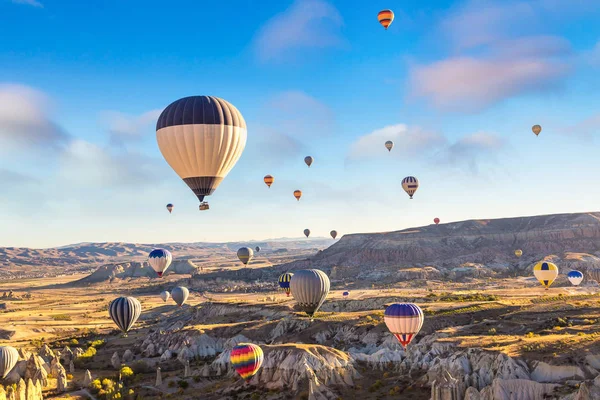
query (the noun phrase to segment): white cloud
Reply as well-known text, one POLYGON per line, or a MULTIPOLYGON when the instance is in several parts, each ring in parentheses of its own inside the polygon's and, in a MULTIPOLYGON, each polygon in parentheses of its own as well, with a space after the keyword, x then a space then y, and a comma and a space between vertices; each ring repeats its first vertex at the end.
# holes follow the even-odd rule
POLYGON ((44 7, 43 4, 38 1, 34 0, 12 0, 12 3, 16 4, 20 4, 27 5, 39 8, 43 8, 44 7))
POLYGON ((157 120, 163 110, 152 110, 139 115, 131 115, 114 111, 103 112, 101 117, 109 132, 111 143, 116 144, 121 144, 124 142, 141 139, 147 132, 154 132, 154 128, 157 120))
POLYGON ((26 86, 13 84, 0 84, 0 143, 3 148, 12 150, 15 146, 19 148, 55 148, 63 146, 69 139, 68 135, 51 119, 49 110, 50 102, 44 94, 32 88, 26 86))
POLYGON ((254 43, 257 54, 261 61, 269 61, 280 60, 290 57, 290 50, 314 48, 328 48, 342 46, 345 42, 338 31, 343 23, 342 17, 334 6, 323 0, 296 0, 287 10, 275 16, 262 27, 257 36, 254 43))
POLYGON ((426 131, 418 127, 410 127, 404 124, 397 124, 375 130, 361 137, 351 145, 347 159, 352 160, 381 157, 388 151, 384 148, 385 141, 392 140, 395 144, 390 156, 402 158, 411 157, 416 157, 424 151, 432 152, 446 144, 446 139, 438 133, 426 131))
POLYGON ((461 168, 467 167, 472 173, 477 173, 479 168, 480 161, 491 161, 492 157, 499 151, 505 147, 506 143, 504 139, 494 134, 486 132, 478 132, 476 133, 467 135, 461 138, 452 144, 443 149, 440 153, 436 154, 435 159, 440 165, 449 165, 461 168))

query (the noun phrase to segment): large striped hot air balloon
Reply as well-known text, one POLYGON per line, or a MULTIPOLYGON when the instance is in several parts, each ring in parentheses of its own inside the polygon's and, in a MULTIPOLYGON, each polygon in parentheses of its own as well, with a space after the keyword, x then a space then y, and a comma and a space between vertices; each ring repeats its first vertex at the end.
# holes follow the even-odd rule
POLYGON ((583 280, 584 277, 582 272, 575 270, 571 270, 567 275, 567 277, 571 284, 575 286, 579 286, 583 280))
POLYGON ((109 314, 111 318, 120 330, 126 335, 127 333, 132 327, 140 316, 142 310, 140 302, 135 297, 119 297, 112 301, 109 306, 109 314))
POLYGON ((377 17, 380 24, 387 30, 387 29, 392 23, 394 19, 394 14, 392 10, 387 9, 379 12, 377 17))
POLYGON ((264 178, 264 183, 270 188, 274 181, 274 177, 270 175, 266 175, 264 178))
POLYGON ((156 135, 159 149, 166 161, 203 203, 204 197, 212 194, 231 170, 239 159, 245 147, 247 138, 247 130, 245 120, 239 111, 230 103, 220 98, 209 96, 192 96, 180 99, 172 103, 164 109, 158 119, 156 127, 156 135))
POLYGON ((524 252, 520 249, 518 249, 514 251, 514 253, 517 257, 521 257, 523 253, 524 252))
POLYGON ((423 325, 424 319, 424 315, 420 307, 412 303, 394 303, 386 308, 384 315, 384 320, 386 325, 390 331, 398 340, 402 346, 406 349, 407 346, 419 332, 423 325))
POLYGON ((541 133, 542 129, 542 127, 541 126, 536 124, 532 128, 533 133, 537 136, 541 133))
POLYGON ((306 313, 312 320, 315 314, 318 310, 325 300, 330 289, 330 281, 328 277, 323 271, 316 269, 308 269, 295 272, 291 279, 290 286, 292 295, 297 302, 298 308, 306 313))
POLYGON ((248 343, 240 343, 232 349, 230 356, 230 362, 233 368, 237 371, 240 376, 248 382, 258 371, 263 363, 264 357, 261 347, 257 345, 248 343))
POLYGON ((0 376, 3 380, 8 375, 15 366, 19 359, 19 354, 17 350, 13 347, 9 346, 0 346, 0 376))
POLYGON ((171 296, 173 299, 178 305, 180 307, 184 304, 189 296, 189 291, 186 287, 178 286, 171 290, 171 296))
POLYGON ((167 250, 163 249, 154 249, 149 253, 148 260, 149 264, 158 275, 160 277, 162 277, 164 273, 170 265, 172 261, 172 257, 171 253, 167 250))
POLYGON ((299 201, 302 195, 302 191, 300 190, 295 190, 294 193, 294 197, 299 201))
POLYGON ((237 251, 237 255, 240 261, 245 265, 246 265, 250 262, 253 257, 254 253, 253 250, 247 247, 242 247, 237 251))
POLYGON ((600 268, 594 268, 588 270, 588 274, 590 278, 591 279, 595 281, 599 284, 600 284, 600 268))
POLYGON ((389 140, 385 142, 385 146, 388 150, 390 153, 394 145, 393 141, 391 141, 389 140))
POLYGON ((279 283, 280 289, 281 287, 289 298, 290 292, 291 294, 290 283, 291 279, 294 274, 289 272, 286 272, 280 276, 278 281, 279 283))
POLYGON ((558 267, 554 264, 550 262, 540 262, 535 265, 533 270, 535 278, 545 287, 546 291, 554 281, 558 275, 558 267))
POLYGON ((410 197, 410 199, 412 199, 414 194, 417 190, 419 186, 419 182, 418 182, 417 178, 416 178, 412 176, 407 176, 409 177, 405 177, 402 181, 402 186, 405 191, 410 197))
POLYGON ((309 168, 312 164, 314 160, 315 159, 311 156, 306 156, 304 159, 304 161, 309 168))

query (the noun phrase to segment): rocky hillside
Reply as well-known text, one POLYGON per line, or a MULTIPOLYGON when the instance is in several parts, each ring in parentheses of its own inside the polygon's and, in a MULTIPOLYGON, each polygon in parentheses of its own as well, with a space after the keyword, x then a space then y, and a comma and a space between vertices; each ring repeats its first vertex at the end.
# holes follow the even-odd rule
MULTIPOLYGON (((156 278, 156 273, 147 262, 128 262, 124 263, 120 263, 106 264, 101 266, 90 275, 80 280, 73 283, 74 285, 81 284, 89 284, 109 281, 115 279, 123 279, 144 277, 151 278, 156 278)), ((199 268, 195 264, 188 260, 175 260, 164 274, 165 276, 173 274, 194 274, 199 268)))

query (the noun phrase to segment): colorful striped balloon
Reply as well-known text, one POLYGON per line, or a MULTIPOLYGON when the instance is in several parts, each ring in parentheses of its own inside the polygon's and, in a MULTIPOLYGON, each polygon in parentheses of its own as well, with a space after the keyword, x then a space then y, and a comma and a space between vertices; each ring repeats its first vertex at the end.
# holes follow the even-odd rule
POLYGON ((406 193, 409 195, 410 199, 412 199, 414 194, 417 190, 419 186, 419 184, 418 179, 412 176, 407 176, 409 177, 405 177, 402 181, 402 186, 406 193))
POLYGON ((149 264, 158 275, 160 277, 162 277, 164 273, 170 265, 172 261, 172 257, 171 253, 167 250, 163 249, 154 249, 149 253, 148 260, 149 264))
POLYGON ((247 247, 243 247, 239 249, 238 248, 237 255, 238 257, 241 262, 245 265, 247 265, 252 259, 254 254, 253 250, 247 247))
POLYGON ((412 303, 395 303, 386 308, 384 315, 384 320, 389 330, 398 340, 405 349, 422 328, 424 320, 424 315, 420 307, 412 303))
POLYGON ((248 382, 252 376, 256 374, 262 365, 264 358, 263 352, 260 346, 249 343, 240 343, 232 349, 230 356, 230 362, 233 368, 238 372, 240 376, 248 382))
POLYGON ((392 10, 386 9, 387 10, 383 10, 378 13, 378 20, 381 25, 387 30, 387 29, 394 19, 394 14, 392 10))
POLYGON ((293 273, 287 272, 286 272, 279 277, 279 285, 285 292, 288 298, 291 292, 290 283, 293 273))
POLYGON ((547 290, 554 281, 558 275, 558 268, 555 264, 548 262, 540 262, 534 266, 534 275, 539 282, 540 282, 547 290))

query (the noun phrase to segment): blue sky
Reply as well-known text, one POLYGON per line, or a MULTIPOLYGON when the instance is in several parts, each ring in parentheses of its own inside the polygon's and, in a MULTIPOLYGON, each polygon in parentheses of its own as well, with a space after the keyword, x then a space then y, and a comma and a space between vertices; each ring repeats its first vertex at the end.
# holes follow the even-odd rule
POLYGON ((332 228, 344 233, 386 231, 430 224, 435 216, 443 221, 599 210, 597 132, 600 125, 600 44, 600 3, 594 0, 340 1, 315 0, 198 2, 116 1, 99 3, 40 0, 0 0, 0 245, 42 247, 87 241, 167 242, 172 241, 229 241, 301 236, 304 228, 325 237, 332 228), (159 112, 175 99, 190 95, 214 95, 230 101, 243 113, 248 125, 248 144, 241 159, 210 200, 210 212, 198 212, 196 198, 162 158, 156 144, 154 125, 159 112), (401 188, 401 179, 408 175, 418 176, 421 186, 411 202, 401 188), (397 17, 387 32, 376 22, 377 11, 392 7, 397 17), (277 179, 270 190, 261 182, 266 173, 277 179), (302 161, 310 153, 316 161, 309 170, 302 161), (396 147, 388 154, 382 143, 393 139, 396 147), (530 132, 533 124, 543 125, 539 138, 530 132), (292 196, 294 188, 305 192, 299 203, 292 196), (176 205, 172 216, 163 208, 169 201, 176 205))

